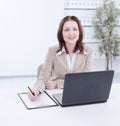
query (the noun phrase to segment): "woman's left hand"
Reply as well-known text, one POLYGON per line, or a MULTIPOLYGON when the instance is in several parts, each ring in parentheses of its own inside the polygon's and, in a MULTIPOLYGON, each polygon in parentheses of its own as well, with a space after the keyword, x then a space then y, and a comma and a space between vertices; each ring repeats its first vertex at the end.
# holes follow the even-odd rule
POLYGON ((55 89, 57 86, 56 82, 51 80, 49 80, 45 82, 46 89, 55 89))

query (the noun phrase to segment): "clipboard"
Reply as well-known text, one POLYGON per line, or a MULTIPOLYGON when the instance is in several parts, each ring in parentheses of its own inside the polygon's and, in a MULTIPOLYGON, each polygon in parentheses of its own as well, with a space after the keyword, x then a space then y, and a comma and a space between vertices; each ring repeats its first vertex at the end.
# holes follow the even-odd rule
POLYGON ((18 95, 21 100, 25 106, 28 110, 33 109, 46 108, 51 107, 58 106, 57 102, 45 91, 43 93, 39 95, 37 100, 35 101, 31 101, 28 97, 28 93, 26 92, 18 93, 18 95))

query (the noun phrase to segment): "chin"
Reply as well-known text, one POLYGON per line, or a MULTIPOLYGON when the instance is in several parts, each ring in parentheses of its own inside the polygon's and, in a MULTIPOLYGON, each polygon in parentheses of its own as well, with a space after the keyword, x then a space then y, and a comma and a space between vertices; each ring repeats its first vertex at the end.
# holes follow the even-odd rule
POLYGON ((70 42, 66 42, 69 44, 76 44, 77 41, 68 41, 70 42))

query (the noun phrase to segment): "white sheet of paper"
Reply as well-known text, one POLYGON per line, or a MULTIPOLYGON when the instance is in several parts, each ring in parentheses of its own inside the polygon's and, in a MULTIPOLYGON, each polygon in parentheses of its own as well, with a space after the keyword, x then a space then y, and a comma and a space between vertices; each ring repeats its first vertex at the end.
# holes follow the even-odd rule
POLYGON ((37 108, 38 108, 42 107, 40 108, 45 107, 56 106, 57 105, 44 91, 43 93, 39 95, 37 100, 36 101, 32 101, 28 98, 28 94, 26 93, 20 93, 18 94, 21 99, 24 103, 28 109, 37 108))

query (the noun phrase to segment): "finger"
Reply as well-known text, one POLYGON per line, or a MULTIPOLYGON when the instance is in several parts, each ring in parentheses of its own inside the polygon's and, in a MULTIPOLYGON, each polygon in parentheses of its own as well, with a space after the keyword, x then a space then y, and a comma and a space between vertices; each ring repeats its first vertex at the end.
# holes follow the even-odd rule
POLYGON ((38 90, 36 91, 34 91, 35 96, 38 96, 40 93, 38 90))
POLYGON ((30 93, 29 91, 28 96, 31 101, 33 101, 37 100, 37 96, 32 95, 31 91, 30 93))
POLYGON ((49 86, 50 86, 50 82, 49 84, 48 82, 44 85, 49 86))
POLYGON ((49 90, 53 89, 53 86, 47 86, 47 89, 51 89, 49 90))
POLYGON ((27 94, 32 97, 35 96, 30 92, 27 94))
POLYGON ((50 86, 48 85, 45 87, 48 89, 50 89, 50 86))

